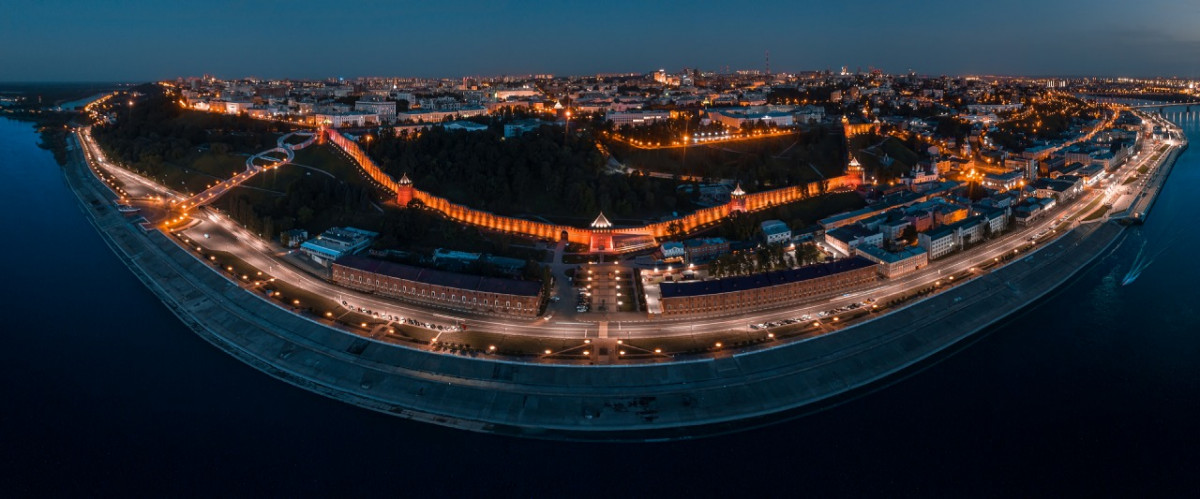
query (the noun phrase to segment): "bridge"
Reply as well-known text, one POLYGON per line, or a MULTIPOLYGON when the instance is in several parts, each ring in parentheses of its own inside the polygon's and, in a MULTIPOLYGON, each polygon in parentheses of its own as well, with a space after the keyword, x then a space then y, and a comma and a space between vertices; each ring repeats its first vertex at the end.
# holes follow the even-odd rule
POLYGON ((1155 99, 1145 94, 1139 95, 1135 94, 1123 97, 1121 96, 1090 94, 1086 93, 1079 93, 1074 96, 1084 99, 1091 99, 1101 103, 1116 104, 1136 109, 1150 109, 1177 106, 1187 106, 1200 105, 1200 99, 1194 99, 1184 98, 1180 96, 1170 96, 1164 95, 1160 96, 1169 99, 1173 97, 1177 100, 1169 100, 1155 99))
POLYGON ((307 147, 316 141, 319 134, 308 130, 300 130, 283 135, 277 139, 277 147, 260 152, 248 158, 245 163, 245 170, 224 181, 218 183, 201 192, 173 205, 183 210, 188 211, 212 202, 228 191, 238 186, 263 171, 280 167, 289 163, 294 160, 294 152, 307 147), (287 140, 294 136, 308 136, 306 140, 298 144, 290 144, 287 140))
POLYGON ((1128 105, 1128 107, 1140 109, 1148 109, 1168 107, 1179 106, 1187 106, 1200 105, 1200 101, 1190 101, 1188 102, 1168 102, 1146 103, 1140 103, 1128 105))

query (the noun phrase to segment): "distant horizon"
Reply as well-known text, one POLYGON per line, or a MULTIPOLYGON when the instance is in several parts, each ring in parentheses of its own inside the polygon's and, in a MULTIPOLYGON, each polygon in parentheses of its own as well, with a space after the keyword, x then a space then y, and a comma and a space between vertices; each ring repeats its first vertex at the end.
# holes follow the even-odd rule
POLYGON ((544 73, 576 75, 683 68, 783 70, 879 67, 895 75, 913 70, 926 75, 1090 75, 1103 76, 1200 78, 1200 5, 1168 0, 1148 0, 1135 4, 1113 0, 1076 1, 1008 0, 1001 5, 935 0, 909 6, 882 0, 815 2, 772 0, 740 5, 703 0, 681 6, 614 0, 601 5, 578 2, 546 3, 518 0, 465 0, 451 4, 366 1, 347 6, 304 0, 283 3, 213 0, 198 8, 190 4, 129 0, 114 5, 101 2, 10 0, 0 21, 0 79, 17 82, 155 81, 208 73, 227 78, 250 76, 301 79, 399 74, 425 78, 544 73))
MULTIPOLYGON (((0 80, 0 85, 20 85, 53 84, 76 85, 99 84, 126 84, 133 85, 175 80, 179 78, 200 78, 207 74, 219 80, 240 80, 245 79, 274 80, 321 81, 339 78, 348 81, 363 78, 385 78, 452 79, 471 78, 490 79, 506 77, 524 77, 542 74, 549 74, 556 78, 563 77, 594 77, 601 74, 650 75, 654 70, 641 72, 633 71, 601 71, 589 73, 555 73, 551 72, 479 74, 468 74, 432 76, 374 74, 366 75, 311 77, 268 76, 252 74, 237 76, 228 76, 209 73, 188 74, 152 79, 74 80, 0 80)), ((986 73, 925 73, 917 71, 916 76, 927 78, 945 77, 1014 78, 1039 79, 1053 78, 1070 79, 1084 79, 1088 78, 1107 79, 1114 78, 1200 80, 1200 76, 1164 75, 1100 74, 1012 74, 986 73)), ((826 69, 810 70, 794 70, 774 71, 770 74, 798 74, 804 72, 824 72, 826 69)), ((908 71, 898 72, 891 72, 877 68, 881 70, 883 75, 897 76, 906 75, 908 71)), ((755 68, 730 69, 730 72, 717 74, 732 74, 737 71, 751 71, 755 68)), ((709 72, 703 68, 689 68, 709 72)), ((863 74, 869 73, 864 69, 863 74)), ((676 72, 681 70, 667 71, 676 72)))

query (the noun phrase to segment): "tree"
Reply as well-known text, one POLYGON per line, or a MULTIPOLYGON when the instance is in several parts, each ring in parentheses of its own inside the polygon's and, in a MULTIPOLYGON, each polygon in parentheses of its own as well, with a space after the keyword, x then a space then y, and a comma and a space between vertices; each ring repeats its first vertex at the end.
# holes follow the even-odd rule
POLYGON ((797 248, 796 253, 801 265, 806 265, 816 263, 820 260, 821 253, 818 247, 812 243, 804 243, 797 248))
POLYGON ((311 222, 313 217, 315 213, 313 209, 307 206, 302 206, 297 212, 297 216, 298 222, 302 225, 306 225, 311 222))
POLYGON ((918 238, 918 233, 914 225, 910 224, 901 231, 899 239, 903 241, 908 245, 912 245, 916 243, 918 238))
POLYGON ((683 234, 682 225, 679 221, 673 221, 668 224, 667 228, 668 238, 672 239, 676 239, 680 238, 683 234))

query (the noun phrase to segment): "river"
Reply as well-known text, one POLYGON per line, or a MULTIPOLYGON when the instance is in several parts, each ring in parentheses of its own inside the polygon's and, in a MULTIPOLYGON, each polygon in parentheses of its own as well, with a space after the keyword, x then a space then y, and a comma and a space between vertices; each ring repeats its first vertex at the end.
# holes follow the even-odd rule
MULTIPOLYGON (((181 324, 114 256, 83 217, 50 153, 37 147, 32 125, 0 118, 0 214, 7 239, 0 252, 9 272, 3 287, 5 345, 0 350, 0 445, 4 449, 0 489, 15 495, 354 495, 358 494, 555 497, 589 495, 875 495, 894 496, 1191 495, 1200 465, 1200 314, 1193 300, 1199 273, 1194 251, 1200 242, 1191 217, 1200 213, 1200 155, 1195 146, 1181 157, 1146 225, 1132 229, 1120 247, 1059 291, 941 359, 862 396, 823 411, 740 433, 681 442, 642 444, 586 444, 535 441, 477 434, 405 421, 336 402, 272 379, 210 346, 181 324), (1138 252, 1153 261, 1133 284, 1120 286, 1138 252)), ((1168 108, 1166 115, 1182 125, 1194 144, 1200 143, 1200 113, 1168 108)))

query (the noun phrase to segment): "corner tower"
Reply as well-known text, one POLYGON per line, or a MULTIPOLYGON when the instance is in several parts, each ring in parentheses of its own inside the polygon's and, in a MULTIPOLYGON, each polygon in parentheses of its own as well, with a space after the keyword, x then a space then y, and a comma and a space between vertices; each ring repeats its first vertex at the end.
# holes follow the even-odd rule
POLYGON ((402 208, 407 207, 413 198, 413 188, 412 181, 408 178, 406 173, 404 173, 398 183, 396 198, 397 202, 402 208))

